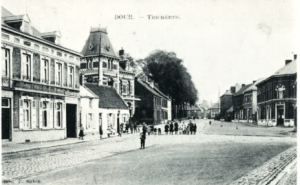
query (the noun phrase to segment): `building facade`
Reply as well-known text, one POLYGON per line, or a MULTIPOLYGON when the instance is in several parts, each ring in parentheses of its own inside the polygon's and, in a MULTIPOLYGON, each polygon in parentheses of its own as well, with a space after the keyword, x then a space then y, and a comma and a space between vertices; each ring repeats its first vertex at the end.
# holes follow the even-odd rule
POLYGON ((295 111, 297 94, 296 88, 297 70, 297 63, 296 65, 297 57, 295 54, 293 60, 285 60, 285 66, 280 69, 271 76, 265 79, 257 84, 257 90, 258 112, 258 124, 266 126, 294 126, 295 111))
POLYGON ((246 99, 244 92, 253 84, 246 84, 248 85, 242 84, 242 86, 240 90, 236 92, 233 96, 233 104, 234 120, 237 122, 244 122, 249 120, 247 119, 251 116, 249 115, 250 113, 248 108, 247 110, 244 106, 245 102, 247 106, 250 101, 250 99, 248 99, 249 96, 247 94, 246 99), (246 111, 248 110, 248 112, 246 111))
POLYGON ((42 33, 32 27, 29 15, 14 15, 6 9, 2 8, 2 37, 1 35, 2 64, 2 139, 8 139, 15 142, 23 142, 42 141, 63 139, 69 137, 76 137, 79 124, 79 113, 78 109, 79 105, 79 59, 82 54, 61 46, 59 41, 61 36, 59 31, 53 32, 42 33))
POLYGON ((138 95, 141 99, 142 100, 138 102, 136 106, 136 110, 134 118, 138 121, 140 122, 144 122, 148 124, 160 124, 172 119, 172 116, 171 101, 168 97, 161 92, 158 88, 154 86, 154 82, 152 81, 147 77, 143 74, 136 78, 135 89, 136 95, 138 95))
POLYGON ((109 129, 118 130, 120 124, 128 122, 130 117, 134 114, 135 105, 135 101, 138 100, 134 95, 134 74, 130 68, 128 68, 126 58, 123 58, 124 51, 120 51, 119 57, 115 52, 113 47, 108 37, 106 29, 97 27, 99 28, 91 28, 88 38, 83 48, 82 52, 83 56, 80 61, 80 73, 82 76, 82 82, 86 88, 99 97, 99 104, 97 108, 97 113, 94 119, 98 119, 98 126, 102 124, 104 135, 109 129))
POLYGON ((212 105, 208 110, 208 117, 207 115, 208 119, 214 119, 216 116, 220 114, 220 107, 219 103, 216 103, 212 104, 212 105))

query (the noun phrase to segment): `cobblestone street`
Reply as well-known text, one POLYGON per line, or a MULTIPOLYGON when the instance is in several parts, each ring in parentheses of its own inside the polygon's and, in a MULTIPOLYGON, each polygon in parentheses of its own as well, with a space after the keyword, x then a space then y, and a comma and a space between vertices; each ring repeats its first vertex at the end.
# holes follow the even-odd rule
MULTIPOLYGON (((240 170, 226 178, 224 176, 225 172, 219 171, 220 175, 224 173, 222 178, 226 184, 235 180, 235 184, 240 184, 244 183, 249 184, 256 182, 260 180, 267 182, 279 173, 279 171, 296 158, 296 151, 295 147, 296 139, 292 137, 257 137, 226 135, 218 134, 220 135, 211 135, 203 134, 204 131, 209 131, 210 127, 207 121, 202 120, 198 122, 198 131, 197 135, 180 135, 168 136, 164 135, 160 136, 151 135, 146 138, 146 150, 142 151, 153 160, 153 166, 149 166, 152 170, 159 162, 155 157, 163 158, 169 156, 178 155, 176 158, 189 161, 189 158, 194 158, 196 154, 200 156, 194 160, 203 159, 202 155, 206 155, 209 162, 211 154, 223 152, 225 158, 218 159, 220 164, 224 163, 227 156, 231 156, 225 164, 220 166, 221 169, 228 169, 228 162, 232 161, 235 166, 231 171, 240 170), (194 150, 193 146, 199 146, 203 151, 194 150), (190 155, 188 151, 193 152, 191 157, 187 157, 190 155), (241 157, 236 161, 234 156, 241 157), (176 149, 185 148, 183 151, 176 149), (175 146, 173 150, 169 147, 175 146), (274 160, 269 160, 275 156, 274 160), (252 164, 250 160, 255 160, 252 164), (241 149, 237 149, 240 145, 241 149), (239 151, 244 149, 244 152, 239 151), (237 154, 232 156, 235 152, 237 154)), ((141 158, 139 150, 140 144, 138 133, 121 136, 103 140, 97 140, 78 144, 42 149, 42 150, 22 152, 15 154, 9 154, 3 155, 3 159, 2 166, 4 179, 17 181, 20 179, 40 179, 44 183, 51 183, 52 178, 51 174, 55 175, 55 173, 64 174, 74 168, 81 168, 80 166, 87 163, 92 164, 108 161, 114 159, 119 165, 123 163, 120 157, 127 156, 141 158), (50 175, 46 179, 45 176, 50 175)), ((201 165, 204 171, 210 175, 209 171, 212 170, 207 166, 201 165)), ((57 184, 62 184, 59 180, 70 176, 59 176, 57 184)), ((199 180, 202 176, 198 174, 198 180, 195 181, 205 183, 199 180)), ((200 166, 191 165, 191 170, 200 166)), ((112 179, 108 178, 106 184, 112 179)), ((132 181, 133 185, 138 182, 132 181)), ((110 165, 105 168, 112 168, 110 165)), ((212 165, 216 161, 211 161, 212 165)), ((73 174, 78 176, 77 172, 73 174)), ((208 183, 213 181, 204 181, 208 183)), ((219 184, 222 182, 213 182, 219 184)), ((229 128, 223 129, 228 130, 229 128)))

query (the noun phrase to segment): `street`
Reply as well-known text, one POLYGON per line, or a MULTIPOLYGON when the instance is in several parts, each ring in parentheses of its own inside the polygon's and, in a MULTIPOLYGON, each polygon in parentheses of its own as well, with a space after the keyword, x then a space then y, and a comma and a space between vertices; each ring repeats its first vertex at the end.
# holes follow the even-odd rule
MULTIPOLYGON (((126 135, 121 138, 114 138, 64 146, 43 149, 34 151, 3 155, 2 168, 3 166, 3 176, 8 179, 23 183, 38 182, 45 184, 230 184, 255 169, 261 166, 269 160, 282 152, 292 149, 296 146, 296 136, 291 132, 292 128, 287 128, 279 127, 267 129, 263 127, 255 126, 244 123, 238 123, 238 130, 235 123, 222 123, 214 121, 210 125, 208 120, 197 120, 197 135, 162 135, 158 136, 154 135, 147 136, 146 143, 146 149, 142 150, 140 148, 139 134, 126 135), (251 132, 248 130, 251 125, 251 132)), ((291 160, 295 158, 291 151, 287 155, 291 160)))

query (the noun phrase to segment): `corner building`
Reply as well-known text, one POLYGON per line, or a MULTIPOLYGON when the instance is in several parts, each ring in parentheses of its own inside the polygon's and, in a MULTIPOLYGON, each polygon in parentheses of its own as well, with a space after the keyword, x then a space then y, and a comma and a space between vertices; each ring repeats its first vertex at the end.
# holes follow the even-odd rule
POLYGON ((28 15, 15 15, 2 7, 2 33, 1 37, 2 63, 2 96, 2 139, 8 139, 15 142, 22 142, 43 141, 63 139, 69 137, 77 137, 78 122, 79 76, 79 66, 81 54, 60 45, 60 41, 61 35, 59 31, 43 33, 31 26, 31 22, 28 15))

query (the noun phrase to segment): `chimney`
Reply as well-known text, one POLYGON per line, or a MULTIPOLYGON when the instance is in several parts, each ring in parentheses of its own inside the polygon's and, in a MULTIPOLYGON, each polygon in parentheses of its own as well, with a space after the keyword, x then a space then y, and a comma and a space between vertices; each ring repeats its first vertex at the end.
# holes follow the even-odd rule
POLYGON ((253 81, 253 84, 257 83, 255 82, 257 81, 253 81))
POLYGON ((294 60, 298 59, 297 58, 297 54, 294 54, 294 60))
POLYGON ((244 85, 246 84, 242 84, 242 87, 246 86, 244 85))
POLYGON ((289 64, 289 63, 293 61, 291 60, 285 60, 285 65, 289 64))
POLYGON ((124 51, 122 47, 120 51, 119 49, 119 56, 123 56, 124 55, 124 51))
POLYGON ((84 78, 85 78, 83 74, 81 74, 80 77, 80 85, 83 86, 84 86, 84 78))
POLYGON ((233 85, 230 89, 231 93, 235 93, 236 90, 234 86, 233 85))

